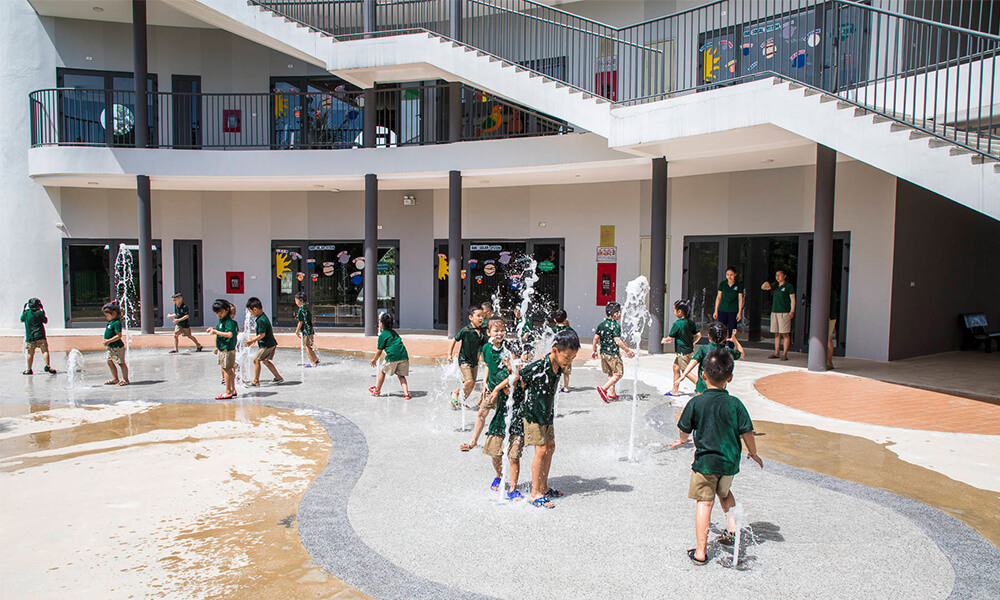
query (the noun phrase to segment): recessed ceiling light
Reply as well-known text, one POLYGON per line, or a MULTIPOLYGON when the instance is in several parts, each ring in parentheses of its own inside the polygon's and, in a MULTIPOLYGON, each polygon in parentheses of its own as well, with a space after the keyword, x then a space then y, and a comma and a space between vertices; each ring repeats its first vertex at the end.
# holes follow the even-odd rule
POLYGON ((288 68, 290 69, 294 68, 294 65, 292 64, 288 64, 288 68))
POLYGON ((99 185, 99 183, 95 181, 90 181, 89 180, 88 185, 99 185))
POLYGON ((486 179, 482 179, 481 181, 480 179, 480 183, 486 184, 490 183, 490 180, 486 179))
POLYGON ((763 164, 767 164, 775 162, 774 161, 774 159, 770 158, 768 158, 761 161, 759 161, 763 164))
POLYGON ((103 8, 99 6, 94 6, 92 9, 93 11, 98 13, 103 12, 104 12, 104 8, 103 8))
POLYGON ((575 177, 576 178, 580 178, 581 176, 580 174, 576 174, 575 177))
POLYGON ((314 184, 313 188, 323 188, 324 186, 325 185, 319 184, 314 184))

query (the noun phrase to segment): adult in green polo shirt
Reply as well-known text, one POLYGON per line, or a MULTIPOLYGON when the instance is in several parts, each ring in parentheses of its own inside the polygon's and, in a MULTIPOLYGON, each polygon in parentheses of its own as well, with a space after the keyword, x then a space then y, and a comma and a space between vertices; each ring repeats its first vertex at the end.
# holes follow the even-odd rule
POLYGON ((739 321, 741 320, 744 303, 744 295, 745 287, 743 283, 737 279, 738 274, 735 267, 729 266, 726 271, 725 279, 719 283, 713 318, 726 325, 730 336, 732 331, 737 329, 739 321))
POLYGON ((760 289, 772 292, 772 304, 770 330, 774 335, 774 353, 767 358, 788 360, 787 355, 790 344, 790 334, 795 312, 795 290, 793 285, 788 281, 786 272, 779 268, 775 274, 775 282, 765 282, 760 289), (783 352, 779 355, 779 343, 783 345, 783 352))

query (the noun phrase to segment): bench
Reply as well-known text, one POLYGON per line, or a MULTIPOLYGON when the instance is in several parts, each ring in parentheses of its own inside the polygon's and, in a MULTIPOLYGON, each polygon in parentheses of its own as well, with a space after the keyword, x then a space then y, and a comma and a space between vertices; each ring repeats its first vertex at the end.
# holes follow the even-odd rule
POLYGON ((995 340, 1000 351, 1000 332, 990 332, 986 316, 984 313, 970 313, 962 315, 961 319, 964 325, 965 339, 963 343, 963 349, 970 343, 974 349, 980 344, 984 344, 986 352, 990 354, 995 340))

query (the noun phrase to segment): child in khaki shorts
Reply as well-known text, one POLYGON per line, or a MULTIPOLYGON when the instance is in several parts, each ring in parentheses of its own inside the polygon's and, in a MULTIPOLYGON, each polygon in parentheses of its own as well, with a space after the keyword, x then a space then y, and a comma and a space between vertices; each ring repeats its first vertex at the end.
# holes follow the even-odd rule
POLYGON ((227 300, 219 299, 212 304, 212 309, 219 321, 216 327, 207 328, 207 333, 215 336, 215 342, 219 365, 223 372, 224 392, 215 398, 219 400, 227 400, 236 397, 235 382, 235 364, 238 328, 235 320, 230 317, 232 305, 227 300))
POLYGON ((384 350, 385 360, 378 374, 376 385, 369 388, 369 392, 374 396, 380 396, 386 376, 397 376, 400 382, 404 399, 409 399, 407 379, 409 372, 408 354, 400 336, 393 328, 393 316, 386 311, 379 316, 379 322, 380 334, 377 341, 377 350, 370 363, 372 367, 375 367, 384 350))
POLYGON ((451 393, 451 406, 459 410, 474 388, 478 372, 478 367, 481 347, 486 341, 486 334, 482 331, 483 313, 481 305, 471 305, 467 311, 469 325, 461 329, 453 339, 449 348, 448 357, 449 364, 454 358, 456 345, 460 343, 458 355, 462 381, 461 385, 451 393))
POLYGON ((624 369, 620 351, 624 350, 629 359, 634 357, 634 352, 621 340, 621 327, 619 321, 621 317, 621 305, 616 302, 609 302, 606 307, 606 320, 599 324, 596 329, 593 344, 592 358, 596 359, 600 352, 602 371, 609 376, 604 386, 598 386, 597 390, 604 403, 619 399, 614 387, 623 376, 624 369))
POLYGON ((762 460, 757 456, 752 422, 743 403, 728 393, 726 386, 732 379, 734 359, 726 348, 717 348, 708 353, 702 363, 704 380, 709 389, 687 403, 678 422, 679 436, 670 446, 677 447, 687 443, 691 432, 697 429, 698 435, 695 441, 695 454, 689 486, 689 497, 697 502, 696 515, 696 547, 687 551, 690 560, 697 565, 706 565, 709 561, 706 553, 708 533, 714 501, 717 495, 727 518, 727 532, 719 539, 720 543, 730 545, 734 543, 736 528, 735 518, 731 511, 737 502, 730 489, 733 478, 739 471, 742 448, 741 441, 746 444, 750 458, 763 467, 762 460))
MULTIPOLYGON (((522 386, 516 385, 512 396, 508 396, 510 385, 509 377, 497 384, 484 402, 487 405, 496 405, 496 411, 488 429, 483 449, 483 453, 491 457, 496 476, 491 485, 491 489, 498 490, 502 479, 502 463, 504 451, 504 441, 508 438, 507 453, 509 464, 509 485, 506 494, 508 500, 515 501, 521 500, 523 496, 517 489, 520 465, 524 442, 524 426, 522 412, 525 394, 522 386)), ((510 357, 505 360, 507 367, 501 372, 510 374, 510 357)))
MULTIPOLYGON (((667 337, 663 338, 662 343, 665 344, 673 341, 675 345, 675 360, 673 365, 674 383, 671 391, 665 395, 670 396, 679 396, 680 375, 687 369, 694 354, 694 345, 700 340, 701 335, 696 324, 689 319, 690 303, 684 299, 675 301, 674 306, 674 311, 676 319, 671 328, 667 337)), ((691 382, 697 384, 693 376, 689 375, 691 382)))

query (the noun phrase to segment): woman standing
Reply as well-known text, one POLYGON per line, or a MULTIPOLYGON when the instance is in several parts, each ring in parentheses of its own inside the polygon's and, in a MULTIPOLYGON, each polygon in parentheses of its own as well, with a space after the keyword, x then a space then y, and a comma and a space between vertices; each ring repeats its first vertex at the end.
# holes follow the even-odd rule
POLYGON ((726 271, 726 279, 719 283, 713 318, 725 324, 727 328, 727 334, 731 336, 732 332, 736 330, 739 322, 742 318, 742 313, 744 306, 744 283, 737 281, 736 267, 729 266, 726 271))

